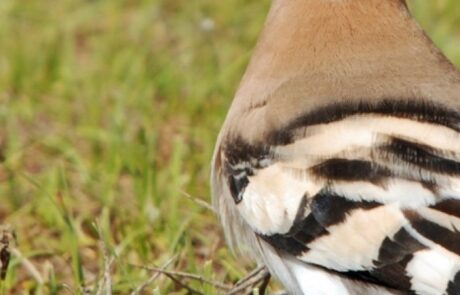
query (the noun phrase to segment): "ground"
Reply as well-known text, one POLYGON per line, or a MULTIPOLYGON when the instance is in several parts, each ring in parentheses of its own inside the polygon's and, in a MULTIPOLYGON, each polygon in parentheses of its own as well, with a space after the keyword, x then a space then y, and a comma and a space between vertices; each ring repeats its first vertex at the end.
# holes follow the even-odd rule
MULTIPOLYGON (((7 236, 12 256, 5 279, 0 282, 0 294, 106 294, 111 290, 115 294, 184 294, 188 291, 163 274, 148 281, 154 272, 141 267, 160 267, 169 261, 168 270, 191 273, 216 282, 231 285, 246 275, 254 266, 248 258, 236 257, 226 248, 218 220, 209 209, 193 199, 210 202, 209 171, 214 142, 264 20, 270 1, 224 0, 58 0, 1 0, 0 5, 0 222, 3 226, 0 235, 7 236), (5 224, 10 225, 17 237, 12 237, 5 224)), ((415 0, 410 3, 414 14, 435 41, 456 64, 460 64, 460 2, 456 0, 415 0)), ((180 277, 188 286, 206 295, 223 292, 211 284, 180 277)))

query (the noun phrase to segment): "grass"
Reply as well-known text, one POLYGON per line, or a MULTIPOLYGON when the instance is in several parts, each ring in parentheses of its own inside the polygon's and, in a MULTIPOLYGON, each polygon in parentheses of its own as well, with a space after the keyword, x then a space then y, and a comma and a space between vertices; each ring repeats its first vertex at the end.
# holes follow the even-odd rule
MULTIPOLYGON (((180 1, 176 0, 41 0, 2 0, 0 4, 0 223, 11 224, 16 231, 18 255, 13 256, 5 281, 0 282, 0 294, 84 294, 96 294, 104 272, 104 250, 115 259, 111 267, 111 286, 113 294, 128 294, 148 280, 152 273, 135 265, 159 266, 177 255, 172 269, 200 275, 216 281, 232 283, 244 276, 253 266, 249 260, 232 256, 225 246, 218 221, 210 211, 184 196, 183 191, 209 202, 209 166, 215 139, 264 19, 271 1, 215 0, 180 1)), ((411 5, 415 15, 429 34, 454 62, 460 64, 460 3, 455 0, 412 0, 411 5)), ((161 275, 143 291, 147 294, 185 294, 186 290, 161 275)), ((215 294, 219 291, 208 284, 192 281, 190 286, 206 294, 215 294)))

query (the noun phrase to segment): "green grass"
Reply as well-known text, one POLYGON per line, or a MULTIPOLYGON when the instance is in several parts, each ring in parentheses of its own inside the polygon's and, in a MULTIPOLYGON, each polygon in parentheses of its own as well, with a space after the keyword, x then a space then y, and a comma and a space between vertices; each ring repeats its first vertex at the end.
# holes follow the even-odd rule
MULTIPOLYGON (((131 264, 161 265, 177 254, 173 269, 202 275, 221 282, 233 283, 253 267, 248 260, 234 258, 225 246, 219 224, 211 212, 185 197, 183 191, 209 202, 209 169, 214 142, 266 14, 270 1, 216 0, 181 1, 177 0, 41 0, 2 0, 0 6, 0 222, 13 225, 17 235, 17 248, 37 270, 41 279, 33 275, 20 258, 14 256, 5 281, 0 283, 0 294, 81 294, 84 286, 94 294, 103 273, 104 257, 98 240, 103 240, 115 258, 112 268, 113 293, 126 295, 150 277, 150 273, 131 264)), ((460 3, 456 0, 414 0, 411 5, 416 16, 438 45, 459 65, 460 60, 460 3)), ((151 294, 187 293, 164 276, 145 289, 151 294)), ((207 294, 215 294, 217 289, 192 281, 191 286, 207 294)))

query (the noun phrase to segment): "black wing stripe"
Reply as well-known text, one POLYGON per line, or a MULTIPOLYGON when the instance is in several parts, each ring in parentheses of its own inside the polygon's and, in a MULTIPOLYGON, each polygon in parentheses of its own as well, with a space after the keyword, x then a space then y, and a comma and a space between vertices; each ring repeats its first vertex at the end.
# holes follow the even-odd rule
POLYGON ((319 237, 328 234, 328 233, 322 225, 318 223, 312 214, 305 217, 305 213, 309 206, 307 197, 305 194, 299 205, 299 208, 292 226, 288 233, 284 234, 264 235, 260 235, 263 239, 276 248, 280 250, 286 251, 297 256, 307 251, 308 249, 307 245, 319 237))
POLYGON ((412 259, 412 255, 408 255, 399 263, 386 266, 382 269, 367 271, 356 271, 338 272, 330 269, 322 268, 326 271, 334 275, 366 284, 373 284, 387 288, 391 290, 392 294, 411 295, 416 293, 410 290, 411 286, 410 277, 406 273, 405 269, 407 265, 412 259))
POLYGON ((460 255, 460 245, 459 241, 460 233, 457 231, 452 231, 438 224, 425 219, 414 211, 406 210, 404 214, 411 224, 414 229, 419 233, 425 237, 433 241, 448 250, 460 255))
POLYGON ((310 214, 305 217, 305 213, 308 208, 308 199, 307 195, 304 195, 301 201, 292 226, 288 233, 284 234, 264 235, 260 235, 263 239, 279 250, 283 250, 295 255, 299 255, 308 250, 307 244, 314 240, 320 236, 327 234, 327 231, 315 220, 314 216, 310 214))
POLYGON ((308 250, 308 248, 305 244, 298 240, 294 237, 288 235, 282 234, 275 234, 271 235, 259 235, 261 238, 277 249, 291 254, 295 256, 299 256, 308 250))
POLYGON ((460 163, 453 160, 447 159, 439 156, 437 151, 433 148, 425 145, 398 138, 393 137, 388 144, 383 145, 381 149, 391 154, 398 159, 417 166, 424 169, 437 173, 456 175, 460 175, 460 163))
POLYGON ((328 234, 328 231, 316 220, 314 216, 310 214, 303 221, 299 223, 294 225, 292 229, 292 236, 298 241, 303 243, 307 245, 315 240, 320 237, 328 234))
POLYGON ((406 256, 426 248, 426 247, 417 240, 405 229, 401 228, 393 237, 387 237, 383 242, 380 248, 378 260, 373 263, 378 267, 381 267, 388 264, 393 264, 398 262, 406 257, 406 256))
POLYGON ((371 161, 341 158, 335 158, 328 160, 316 165, 309 169, 309 172, 314 176, 332 183, 337 181, 342 182, 368 182, 386 189, 389 181, 396 179, 402 179, 419 183, 426 189, 430 191, 435 195, 439 194, 438 190, 439 188, 435 181, 430 177, 426 177, 422 180, 422 175, 414 175, 413 171, 408 173, 404 173, 403 169, 399 169, 393 165, 389 165, 390 161, 386 158, 378 158, 379 154, 373 155, 373 161, 371 161))
POLYGON ((413 254, 409 254, 400 258, 402 259, 397 263, 386 265, 372 271, 371 270, 372 275, 381 281, 385 282, 391 287, 400 290, 404 290, 406 294, 416 294, 412 291, 408 291, 412 288, 411 277, 407 275, 406 268, 409 262, 413 259, 413 254))
POLYGON ((308 251, 308 244, 313 241, 322 236, 328 234, 327 230, 320 224, 315 220, 314 216, 310 214, 305 218, 301 221, 293 225, 290 231, 286 234, 260 235, 259 236, 274 247, 279 250, 287 252, 296 256, 298 256, 308 251))
POLYGON ((437 203, 437 204, 430 207, 431 208, 450 215, 460 218, 460 200, 458 199, 448 199, 437 203))
POLYGON ((347 272, 341 272, 340 274, 345 277, 351 279, 359 281, 363 281, 367 283, 371 283, 377 285, 387 287, 392 287, 384 281, 381 280, 375 276, 372 272, 368 271, 349 271, 347 272))
POLYGON ((359 160, 354 160, 335 158, 323 162, 311 168, 312 173, 316 176, 330 180, 349 181, 367 181, 376 184, 381 184, 386 179, 392 175, 389 169, 379 166, 369 161, 359 160))
POLYGON ((315 218, 320 224, 326 228, 330 226, 344 222, 348 214, 353 210, 360 209, 369 210, 382 205, 381 203, 370 201, 365 201, 357 202, 349 200, 347 198, 336 195, 334 193, 323 190, 314 197, 310 205, 311 211, 315 218))
POLYGON ((447 289, 447 291, 446 289, 448 295, 456 295, 460 294, 460 270, 455 276, 453 280, 449 282, 447 289))
POLYGON ((272 133, 269 137, 269 143, 273 145, 286 145, 291 143, 296 139, 295 132, 296 129, 318 124, 324 124, 338 121, 350 116, 358 115, 373 114, 386 115, 394 117, 411 119, 416 121, 437 124, 450 128, 456 131, 460 131, 460 114, 456 112, 441 107, 437 104, 428 101, 396 99, 389 99, 383 100, 377 103, 365 103, 366 99, 359 102, 351 102, 337 103, 326 106, 307 113, 295 119, 286 126, 272 133))
POLYGON ((222 145, 223 152, 225 155, 227 163, 231 166, 236 165, 242 163, 248 163, 253 168, 262 168, 265 166, 260 164, 264 161, 263 160, 271 158, 271 154, 269 145, 263 144, 251 144, 246 141, 240 137, 231 137, 226 140, 222 145))
POLYGON ((276 248, 290 253, 297 256, 308 251, 308 244, 320 237, 329 234, 327 227, 344 222, 351 211, 359 209, 369 210, 383 204, 375 202, 356 202, 350 201, 343 197, 336 196, 325 191, 315 196, 309 205, 311 213, 303 219, 297 218, 303 214, 299 214, 289 232, 285 234, 258 235, 263 239, 276 248))

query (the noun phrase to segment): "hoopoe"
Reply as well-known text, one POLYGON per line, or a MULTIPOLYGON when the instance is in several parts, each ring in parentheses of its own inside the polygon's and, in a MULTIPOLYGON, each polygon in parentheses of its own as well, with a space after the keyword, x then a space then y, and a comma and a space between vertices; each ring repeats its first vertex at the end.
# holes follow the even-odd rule
POLYGON ((411 16, 404 0, 274 0, 263 31, 230 109, 217 141, 213 162, 212 177, 213 201, 222 222, 230 245, 250 250, 284 286, 290 294, 460 294, 460 73, 436 47, 411 16))

